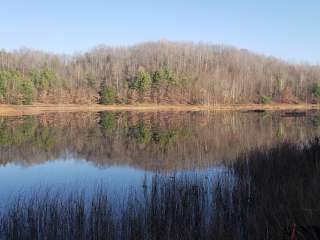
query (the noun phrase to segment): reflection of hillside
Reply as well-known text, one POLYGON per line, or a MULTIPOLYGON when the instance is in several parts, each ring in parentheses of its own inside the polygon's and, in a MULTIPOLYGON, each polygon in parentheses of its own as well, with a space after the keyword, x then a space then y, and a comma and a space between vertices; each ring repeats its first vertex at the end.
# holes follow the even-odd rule
POLYGON ((246 152, 251 149, 264 146, 269 147, 282 141, 288 140, 296 142, 304 141, 316 134, 316 118, 305 117, 293 118, 283 118, 278 114, 262 115, 258 113, 225 112, 213 113, 136 113, 128 112, 118 113, 105 112, 101 113, 66 113, 39 115, 35 117, 7 118, 0 118, 0 161, 2 165, 11 162, 18 162, 25 165, 36 164, 49 160, 66 157, 71 154, 76 158, 85 159, 99 166, 110 165, 127 165, 144 169, 155 170, 191 169, 195 167, 204 168, 220 162, 226 159, 235 159, 238 154, 246 152))

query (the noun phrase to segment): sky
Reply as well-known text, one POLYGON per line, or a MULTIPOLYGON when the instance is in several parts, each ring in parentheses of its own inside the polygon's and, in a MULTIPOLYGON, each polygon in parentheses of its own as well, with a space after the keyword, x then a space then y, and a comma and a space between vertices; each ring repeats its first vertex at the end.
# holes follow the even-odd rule
POLYGON ((59 53, 77 53, 87 51, 97 45, 125 46, 147 41, 156 41, 162 39, 177 41, 188 41, 230 45, 240 48, 244 48, 256 52, 281 58, 292 62, 320 64, 320 0, 314 0, 203 0, 97 0, 84 1, 78 0, 56 0, 52 1, 36 0, 0 0, 0 49, 12 50, 25 47, 59 53))

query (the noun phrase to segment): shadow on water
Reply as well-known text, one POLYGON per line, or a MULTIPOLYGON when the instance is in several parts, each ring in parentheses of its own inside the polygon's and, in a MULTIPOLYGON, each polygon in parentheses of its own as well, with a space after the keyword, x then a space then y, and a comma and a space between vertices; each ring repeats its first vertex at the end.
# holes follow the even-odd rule
POLYGON ((283 143, 266 150, 262 148, 241 155, 226 165, 228 172, 215 179, 207 176, 157 175, 150 181, 136 187, 128 197, 126 204, 116 206, 110 203, 110 197, 101 187, 89 200, 85 200, 85 194, 73 194, 68 197, 56 195, 35 195, 30 199, 18 199, 9 206, 1 215, 1 239, 160 239, 319 239, 317 233, 320 220, 320 193, 319 189, 320 175, 320 140, 316 138, 306 144, 283 143))

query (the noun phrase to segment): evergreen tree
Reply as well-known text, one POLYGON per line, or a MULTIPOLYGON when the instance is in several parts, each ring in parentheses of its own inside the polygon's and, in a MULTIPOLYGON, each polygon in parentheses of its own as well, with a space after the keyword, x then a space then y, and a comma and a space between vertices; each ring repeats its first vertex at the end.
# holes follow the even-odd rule
POLYGON ((100 97, 100 104, 111 104, 115 103, 116 99, 116 92, 114 88, 106 85, 107 84, 102 84, 101 89, 99 93, 100 97))
POLYGON ((22 102, 24 105, 28 105, 32 104, 33 99, 34 95, 34 87, 33 82, 28 79, 24 79, 21 85, 22 102))
POLYGON ((144 70, 140 70, 137 75, 133 83, 133 89, 137 90, 140 94, 141 95, 143 95, 146 91, 150 89, 151 85, 151 78, 149 73, 144 70))
POLYGON ((318 84, 314 84, 312 91, 313 94, 317 101, 318 102, 320 102, 320 85, 318 84))

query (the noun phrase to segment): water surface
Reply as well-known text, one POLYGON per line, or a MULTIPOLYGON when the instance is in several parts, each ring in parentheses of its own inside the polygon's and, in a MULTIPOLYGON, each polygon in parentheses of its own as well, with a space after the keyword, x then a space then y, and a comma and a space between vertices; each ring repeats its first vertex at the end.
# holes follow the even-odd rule
POLYGON ((122 112, 80 113, 53 113, 34 116, 10 117, 0 117, 0 190, 2 207, 18 194, 27 196, 40 188, 57 188, 67 192, 80 189, 90 194, 99 184, 107 185, 108 191, 115 193, 118 199, 123 198, 131 187, 142 187, 144 181, 156 174, 186 174, 191 176, 195 174, 220 175, 225 172, 225 165, 236 161, 237 157, 259 148, 267 149, 284 142, 290 142, 300 144, 306 143, 320 133, 320 118, 317 111, 299 113, 285 112, 211 112, 152 112, 144 113, 122 112))

